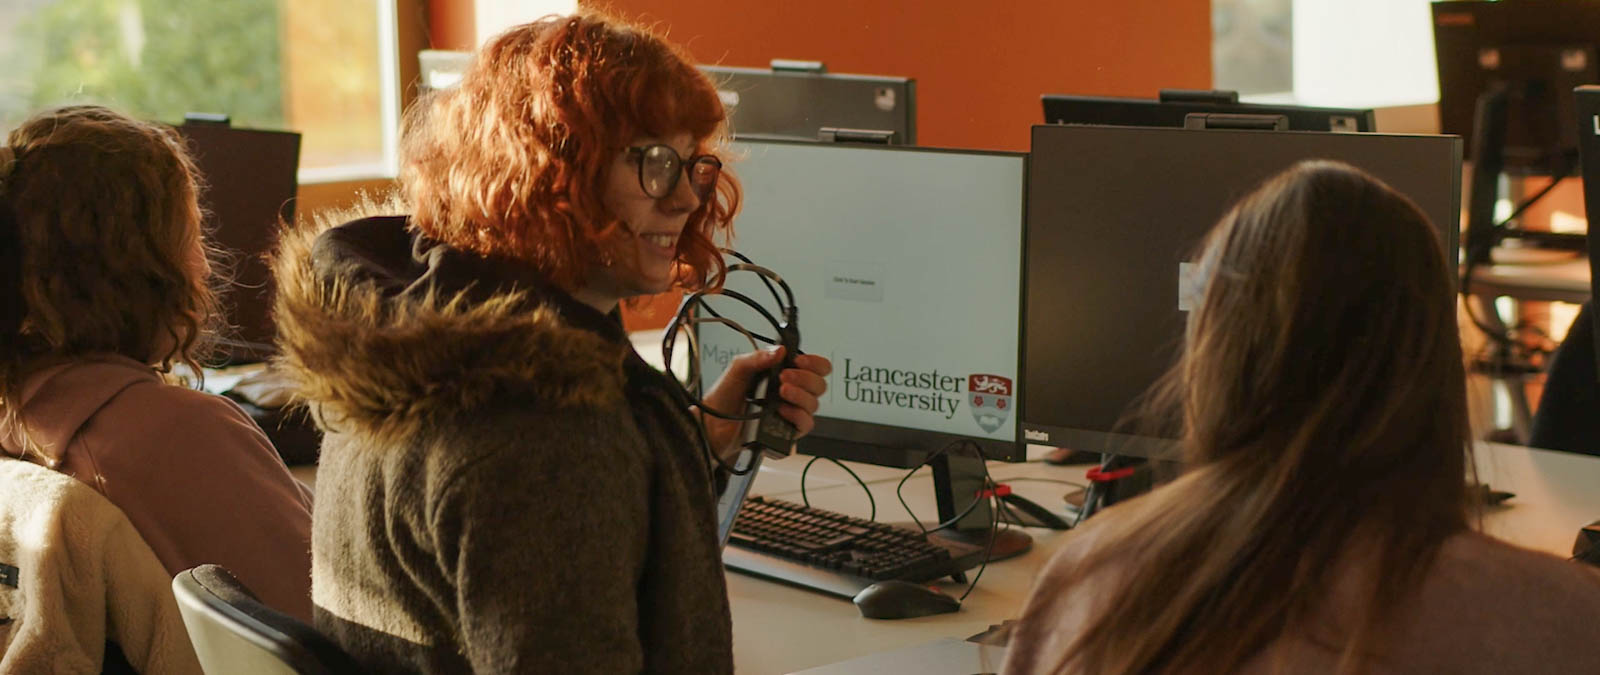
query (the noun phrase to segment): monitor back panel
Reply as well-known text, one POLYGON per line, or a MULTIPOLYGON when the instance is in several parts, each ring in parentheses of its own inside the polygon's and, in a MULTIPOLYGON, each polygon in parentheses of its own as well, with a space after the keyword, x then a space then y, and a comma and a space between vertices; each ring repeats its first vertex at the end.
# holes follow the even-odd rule
POLYGON ((737 136, 753 138, 817 141, 820 128, 827 127, 889 131, 895 132, 894 145, 914 145, 916 141, 915 82, 909 78, 774 71, 765 69, 701 66, 716 86, 730 117, 730 126, 737 136))
POLYGON ((1046 124, 1084 124, 1129 126, 1183 127, 1187 115, 1193 113, 1216 113, 1285 116, 1290 130, 1304 131, 1375 132, 1375 112, 1370 109, 1348 109, 1250 104, 1221 104, 1190 102, 1163 102, 1149 99, 1093 97, 1060 95, 1043 95, 1042 100, 1046 124))
POLYGON ((275 248, 281 223, 293 222, 301 135, 296 133, 235 128, 224 125, 190 123, 175 128, 185 138, 205 183, 201 196, 210 242, 226 251, 233 278, 223 298, 229 327, 224 329, 223 357, 230 362, 259 361, 270 355, 276 331, 271 318, 273 280, 265 256, 275 248))
POLYGON ((1110 444, 1135 441, 1120 422, 1140 397, 1176 360, 1193 294, 1182 292, 1185 267, 1196 258, 1204 236, 1231 205, 1267 178, 1304 159, 1325 158, 1346 162, 1370 172, 1413 199, 1439 229, 1445 251, 1456 251, 1460 187, 1460 141, 1456 137, 1035 125, 1029 169, 1029 197, 1025 252, 1021 434, 1029 442, 1067 446, 1085 450, 1148 454, 1110 444))

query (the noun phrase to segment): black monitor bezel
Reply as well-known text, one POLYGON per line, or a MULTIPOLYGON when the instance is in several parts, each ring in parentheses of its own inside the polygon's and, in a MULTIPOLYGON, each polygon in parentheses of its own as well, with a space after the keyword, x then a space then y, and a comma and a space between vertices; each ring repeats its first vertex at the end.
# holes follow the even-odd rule
MULTIPOLYGON (((1017 442, 1018 436, 1008 439, 984 438, 830 417, 820 414, 815 417, 816 428, 797 443, 798 451, 804 454, 903 468, 919 467, 931 453, 958 442, 971 442, 981 449, 988 459, 1015 462, 1026 461, 1026 445, 1017 442)), ((764 137, 749 138, 735 135, 733 143, 740 143, 811 147, 836 146, 871 152, 889 152, 1020 158, 1024 161, 1020 197, 1019 246, 1025 246, 1027 211, 1028 153, 1006 151, 897 145, 842 143, 829 144, 764 137)), ((1016 326, 1020 338, 1025 248, 1019 248, 1019 264, 1015 271, 1019 305, 1019 319, 1016 326)), ((1017 428, 1020 429, 1020 380, 1022 359, 1019 351, 1015 365, 1014 396, 1017 428)), ((805 307, 799 309, 802 337, 806 318, 805 307)), ((739 168, 735 160, 728 165, 736 175, 739 168)))
POLYGON ((1376 131, 1375 111, 1371 109, 1358 109, 1246 103, 1225 103, 1190 101, 1163 101, 1155 99, 1045 94, 1040 97, 1045 124, 1101 124, 1123 126, 1183 127, 1186 115, 1198 113, 1269 115, 1283 115, 1289 119, 1291 131, 1334 132, 1330 129, 1310 129, 1294 126, 1294 122, 1307 116, 1330 118, 1334 116, 1351 117, 1357 119, 1357 132, 1366 133, 1376 131), (1052 119, 1052 108, 1066 104, 1103 109, 1107 113, 1099 119, 1116 119, 1116 122, 1067 120, 1052 119))
MULTIPOLYGON (((908 101, 904 111, 905 135, 894 144, 901 146, 916 146, 918 137, 917 120, 917 82, 915 77, 864 74, 779 70, 768 68, 706 64, 697 64, 697 68, 713 80, 713 84, 721 88, 721 82, 715 78, 719 75, 737 75, 766 76, 778 79, 806 79, 873 84, 903 87, 908 101)), ((793 137, 780 134, 755 133, 749 135, 737 134, 752 140, 785 141, 809 143, 823 142, 815 138, 793 137)), ((836 126, 823 124, 818 126, 836 126)))
MULTIPOLYGON (((1041 424, 1027 421, 1024 414, 1026 401, 1021 384, 1026 380, 1028 311, 1030 290, 1028 282, 1031 219, 1025 221, 1023 230, 1022 283, 1019 310, 1018 338, 1017 443, 1024 448, 1031 443, 1041 444, 1112 455, 1158 459, 1175 459, 1181 451, 1182 438, 1169 438, 1041 424), (1046 438, 1028 439, 1029 428, 1047 434, 1046 438)), ((1038 124, 1030 128, 1030 148, 1027 175, 1033 176, 1033 138, 1040 130, 1078 126, 1083 127, 1143 128, 1165 132, 1223 134, 1253 134, 1338 135, 1333 132, 1304 131, 1222 130, 1203 130, 1166 127, 1142 127, 1138 125, 1080 125, 1038 124)), ((1464 225, 1458 217, 1452 235, 1442 242, 1448 260, 1452 259, 1449 252, 1459 250, 1464 225)), ((1460 203, 1463 187, 1461 171, 1456 172, 1453 188, 1456 203, 1460 203)), ((1381 137, 1392 136, 1411 137, 1428 135, 1389 133, 1360 133, 1364 137, 1381 137)), ((1455 161, 1458 169, 1462 160, 1462 143, 1455 144, 1455 161)), ((1029 206, 1024 207, 1025 214, 1031 214, 1029 206)))

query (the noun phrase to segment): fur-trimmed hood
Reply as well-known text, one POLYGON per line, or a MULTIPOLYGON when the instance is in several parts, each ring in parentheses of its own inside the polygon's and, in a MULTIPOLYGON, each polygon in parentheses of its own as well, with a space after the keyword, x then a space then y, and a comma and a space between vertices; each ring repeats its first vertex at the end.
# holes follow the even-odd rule
POLYGON ((416 234, 402 216, 365 217, 330 228, 331 218, 286 232, 274 264, 277 287, 275 309, 280 353, 276 365, 292 380, 297 398, 310 405, 329 429, 385 435, 409 433, 425 421, 460 417, 510 396, 534 405, 558 408, 609 405, 623 400, 624 360, 631 350, 619 323, 546 284, 532 268, 460 252, 416 234))

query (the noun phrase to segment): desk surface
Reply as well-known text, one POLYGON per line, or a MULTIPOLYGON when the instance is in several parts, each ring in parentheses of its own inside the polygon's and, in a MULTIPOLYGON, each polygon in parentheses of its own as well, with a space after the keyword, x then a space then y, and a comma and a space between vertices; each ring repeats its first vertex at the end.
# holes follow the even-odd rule
MULTIPOLYGON (((990 565, 958 613, 895 621, 864 619, 851 602, 734 573, 727 575, 733 617, 735 664, 740 673, 786 673, 949 637, 965 638, 1018 615, 1037 571, 1072 533, 1029 528, 1035 548, 1022 556, 990 565)), ((1476 460, 1479 479, 1496 489, 1516 493, 1516 498, 1485 513, 1483 527, 1487 533, 1532 549, 1568 557, 1578 529, 1600 518, 1600 458, 1497 444, 1480 444, 1476 460)), ((989 470, 999 482, 1009 482, 1016 492, 1050 508, 1059 508, 1069 485, 1021 478, 1082 482, 1085 467, 1055 467, 1039 463, 1015 464, 992 462, 989 470)), ((869 515, 866 497, 853 479, 833 465, 819 461, 808 476, 807 491, 813 505, 862 517, 869 515)), ((809 458, 799 456, 765 463, 753 493, 798 500, 800 471, 809 458)), ((903 470, 851 464, 874 492, 880 521, 909 521, 893 493, 903 470)), ((925 471, 906 484, 906 500, 926 522, 934 517, 931 483, 925 471)), ((297 467, 294 474, 309 483, 315 480, 313 467, 297 467)), ((944 591, 959 596, 965 586, 946 582, 944 591)))
POLYGON ((1578 257, 1555 262, 1499 263, 1480 267, 1474 270, 1470 290, 1477 294, 1512 297, 1530 300, 1581 303, 1588 300, 1591 294, 1591 271, 1588 257, 1578 257))
MULTIPOLYGON (((863 619, 850 602, 733 573, 727 575, 733 614, 735 663, 739 673, 785 673, 948 637, 965 638, 1018 615, 1037 571, 1071 534, 1030 528, 1035 549, 1022 556, 990 565, 958 613, 906 620, 888 621, 863 619)), ((1512 501, 1485 514, 1484 531, 1520 545, 1568 557, 1578 529, 1600 517, 1600 458, 1496 444, 1482 444, 1476 456, 1480 480, 1517 495, 1512 501)), ((868 503, 859 486, 838 468, 818 462, 807 482, 812 505, 865 517, 868 503)), ((907 519, 893 492, 903 470, 852 465, 869 483, 878 504, 879 519, 893 523, 907 519)), ((797 457, 767 464, 752 491, 756 493, 798 500, 799 472, 807 458, 797 457)), ((1024 477, 1082 482, 1085 467, 1054 467, 1037 463, 1021 464, 990 463, 990 471, 997 480, 1024 477)), ((1048 482, 1010 481, 1017 492, 1051 508, 1058 508, 1069 486, 1048 482)), ((927 520, 934 511, 929 480, 920 474, 906 486, 907 501, 927 520)), ((965 586, 946 583, 944 590, 958 596, 965 586)))
MULTIPOLYGON (((735 665, 738 673, 785 673, 949 637, 966 638, 1018 614, 1037 571, 1070 533, 1028 528, 1034 539, 1033 550, 1022 556, 989 565, 959 612, 915 619, 877 620, 863 618, 851 602, 731 572, 727 576, 733 615, 735 665)), ((830 463, 818 462, 808 476, 807 491, 811 505, 862 517, 869 515, 867 497, 854 480, 830 463)), ((895 523, 911 520, 895 497, 895 486, 906 470, 851 464, 872 489, 880 521, 895 523)), ((799 474, 808 457, 797 456, 765 464, 751 492, 799 501, 799 474)), ((1083 482, 1085 467, 1055 467, 1040 463, 1014 464, 991 462, 989 471, 999 483, 1015 477, 1083 482)), ((1063 495, 1074 488, 1064 484, 1030 480, 1010 482, 1015 492, 1051 509, 1060 510, 1063 495)), ((905 485, 906 501, 926 523, 936 519, 930 473, 925 469, 905 485)), ((943 591, 959 598, 966 586, 945 580, 943 591)))

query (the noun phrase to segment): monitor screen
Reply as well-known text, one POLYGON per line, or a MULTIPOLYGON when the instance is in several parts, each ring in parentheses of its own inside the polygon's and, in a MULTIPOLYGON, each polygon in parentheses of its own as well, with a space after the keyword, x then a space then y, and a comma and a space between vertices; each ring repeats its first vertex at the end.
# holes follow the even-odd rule
POLYGON ((206 215, 206 230, 212 244, 226 251, 226 266, 233 276, 222 299, 228 326, 222 330, 221 355, 224 361, 235 363, 262 361, 272 353, 275 329, 271 316, 273 279, 265 257, 276 245, 281 223, 293 222, 301 136, 297 133, 238 128, 216 123, 186 123, 175 128, 186 140, 204 183, 199 199, 206 215))
POLYGON ((1144 393, 1172 366, 1179 352, 1188 311, 1197 300, 1189 270, 1204 236, 1230 206, 1267 178, 1304 159, 1325 158, 1346 162, 1372 173, 1415 201, 1438 228, 1446 252, 1456 251, 1460 199, 1460 141, 1456 137, 1043 125, 1033 127, 1027 211, 1020 423, 1025 441, 1091 451, 1147 456, 1170 446, 1123 424, 1144 393))
POLYGON ((729 116, 731 131, 743 138, 817 141, 823 127, 893 132, 890 144, 913 146, 916 142, 915 80, 909 78, 714 66, 700 66, 715 85, 729 116))
POLYGON ((1242 103, 1224 103, 1055 95, 1044 95, 1042 99, 1046 124, 1085 124, 1131 126, 1184 127, 1186 115, 1211 113, 1285 116, 1290 130, 1304 131, 1375 132, 1375 115, 1372 109, 1348 109, 1269 105, 1242 103))
MULTIPOLYGON (((1025 162, 1022 154, 770 141, 737 142, 731 165, 745 189, 743 206, 735 225, 735 249, 782 276, 795 292, 802 350, 828 357, 834 365, 815 431, 799 443, 801 451, 894 466, 915 466, 930 452, 959 439, 975 441, 993 459, 1020 458, 1015 441, 1017 352, 1025 162)), ((747 338, 716 324, 702 324, 700 351, 708 384, 721 374, 729 359, 752 348, 747 338)), ((768 324, 753 312, 725 299, 710 298, 707 304, 753 331, 771 334, 768 324)), ((733 274, 727 287, 754 298, 770 301, 771 295, 753 275, 733 274)))
MULTIPOLYGON (((1439 108, 1441 131, 1471 139, 1480 95, 1495 88, 1503 88, 1507 96, 1504 162, 1507 173, 1546 174, 1559 169, 1572 170, 1571 162, 1577 151, 1576 129, 1570 122, 1574 104, 1571 92, 1575 86, 1600 82, 1600 2, 1556 0, 1520 0, 1513 2, 1454 1, 1433 3, 1432 9, 1440 95, 1439 108)), ((1469 143, 1465 153, 1471 158, 1477 152, 1469 143)))

